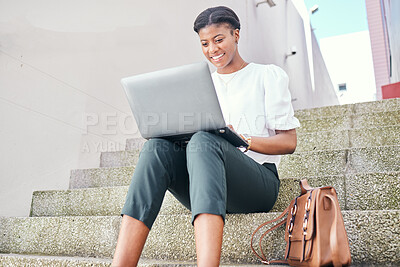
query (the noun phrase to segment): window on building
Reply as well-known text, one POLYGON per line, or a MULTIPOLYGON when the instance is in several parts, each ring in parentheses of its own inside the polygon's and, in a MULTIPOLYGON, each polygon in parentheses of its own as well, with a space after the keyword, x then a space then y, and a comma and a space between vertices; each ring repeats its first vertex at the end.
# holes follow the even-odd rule
POLYGON ((342 84, 338 84, 339 91, 347 91, 347 87, 346 83, 340 83, 342 84))

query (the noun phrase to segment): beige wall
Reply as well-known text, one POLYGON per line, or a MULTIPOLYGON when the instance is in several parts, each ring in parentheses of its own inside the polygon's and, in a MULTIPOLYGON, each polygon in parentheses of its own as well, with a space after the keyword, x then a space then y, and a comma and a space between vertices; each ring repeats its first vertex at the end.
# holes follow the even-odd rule
POLYGON ((333 84, 327 68, 323 58, 315 35, 313 31, 311 31, 313 62, 313 67, 315 87, 313 93, 312 101, 314 107, 318 107, 327 106, 335 104, 339 104, 339 100, 337 98, 336 91, 333 84))
POLYGON ((290 78, 290 86, 292 94, 292 102, 295 109, 310 107, 314 106, 311 101, 312 97, 306 97, 307 94, 311 94, 311 85, 307 49, 303 21, 301 17, 294 6, 291 1, 283 1, 272 8, 265 4, 259 5, 259 8, 251 8, 249 12, 249 24, 252 28, 249 31, 248 39, 250 42, 248 45, 248 51, 254 52, 247 57, 258 63, 273 63, 283 68, 288 74, 290 78), (287 57, 286 56, 292 46, 296 46, 297 50, 296 55, 287 57))
MULTIPOLYGON (((32 191, 48 189, 67 189, 70 169, 98 167, 100 151, 123 150, 127 138, 139 136, 119 80, 126 76, 204 60, 196 34, 192 30, 193 21, 199 12, 210 6, 215 5, 215 1, 176 0, 134 1, 78 1, 22 0, 8 1, 0 0, 0 137, 1 147, 0 174, 0 216, 28 216, 32 191)), ((295 108, 312 107, 307 55, 302 21, 290 1, 279 1, 274 9, 265 4, 255 7, 256 0, 225 0, 217 3, 232 7, 238 14, 242 21, 240 49, 246 60, 262 63, 274 63, 284 68, 290 75, 295 108), (294 44, 298 50, 296 56, 285 58, 285 53, 294 44)))

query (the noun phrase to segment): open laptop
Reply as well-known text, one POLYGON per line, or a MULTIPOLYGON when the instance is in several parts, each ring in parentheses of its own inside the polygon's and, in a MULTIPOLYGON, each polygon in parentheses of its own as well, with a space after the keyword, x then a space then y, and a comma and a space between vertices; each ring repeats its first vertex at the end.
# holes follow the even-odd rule
POLYGON ((121 82, 125 90, 128 100, 142 137, 146 139, 155 138, 163 138, 183 144, 188 142, 193 134, 199 131, 207 131, 221 136, 237 147, 247 147, 248 143, 238 134, 227 127, 220 107, 208 65, 206 62, 197 63, 123 78, 121 82))

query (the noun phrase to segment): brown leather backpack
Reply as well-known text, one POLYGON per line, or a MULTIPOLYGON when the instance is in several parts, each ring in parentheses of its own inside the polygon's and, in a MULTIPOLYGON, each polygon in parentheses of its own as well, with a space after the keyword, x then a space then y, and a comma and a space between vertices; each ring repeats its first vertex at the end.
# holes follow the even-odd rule
POLYGON ((351 258, 348 239, 338 201, 336 191, 333 187, 311 188, 308 184, 306 179, 300 181, 301 195, 292 200, 288 208, 278 217, 259 226, 252 235, 251 242, 251 248, 258 258, 259 257, 264 264, 279 263, 285 263, 294 266, 323 266, 327 265, 340 266, 348 266, 351 262, 351 258), (286 243, 285 260, 279 260, 267 261, 261 246, 261 241, 267 233, 286 223, 285 238, 286 243), (283 218, 288 213, 287 217, 261 235, 259 243, 261 254, 260 256, 253 248, 253 240, 255 235, 261 228, 270 223, 275 222, 283 218))

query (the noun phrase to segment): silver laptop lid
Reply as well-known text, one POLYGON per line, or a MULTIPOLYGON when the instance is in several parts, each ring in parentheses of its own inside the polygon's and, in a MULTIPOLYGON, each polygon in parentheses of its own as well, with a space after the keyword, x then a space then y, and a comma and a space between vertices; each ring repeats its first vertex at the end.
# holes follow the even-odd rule
POLYGON ((197 63, 124 78, 121 81, 124 88, 134 116, 141 134, 143 138, 164 137, 188 134, 192 134, 200 130, 204 131, 223 128, 226 126, 212 80, 209 68, 206 62, 197 63))

